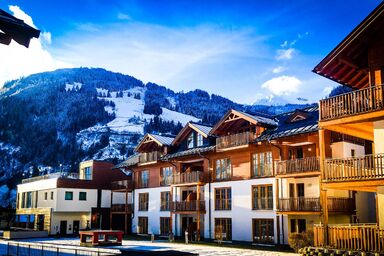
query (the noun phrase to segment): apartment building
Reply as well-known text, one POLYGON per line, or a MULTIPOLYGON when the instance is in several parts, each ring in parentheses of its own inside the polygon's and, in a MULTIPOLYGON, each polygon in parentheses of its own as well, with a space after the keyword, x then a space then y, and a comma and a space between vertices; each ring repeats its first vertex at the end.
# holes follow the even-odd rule
POLYGON ((126 174, 110 170, 113 164, 105 162, 91 160, 79 164, 79 173, 54 173, 22 180, 22 183, 17 186, 16 219, 14 226, 36 230, 40 231, 45 230, 52 235, 58 234, 62 235, 78 233, 80 229, 97 228, 109 228, 111 196, 111 182, 115 180, 126 179, 126 174))
MULTIPOLYGON (((175 236, 183 236, 186 230, 191 239, 219 239, 225 241, 244 241, 259 244, 286 244, 290 233, 311 230, 322 221, 320 183, 320 148, 318 120, 319 114, 317 106, 269 117, 230 110, 213 127, 190 122, 174 137, 146 134, 135 150, 138 154, 117 166, 134 173, 134 184, 132 232, 142 234, 167 235, 172 232, 175 236)), ((351 223, 356 217, 356 195, 347 191, 330 190, 327 200, 331 214, 329 219, 331 223, 351 223)), ((335 150, 326 152, 328 157, 332 157, 332 151, 335 155, 346 157, 348 152, 363 153, 365 141, 345 134, 327 132, 327 144, 335 150)))
POLYGON ((359 199, 359 203, 369 201, 369 214, 358 210, 358 224, 352 225, 334 225, 329 221, 330 209, 322 199, 323 225, 316 226, 315 233, 315 245, 320 246, 325 245, 336 248, 344 248, 352 250, 375 251, 382 251, 384 226, 384 167, 383 163, 384 143, 384 101, 383 97, 384 37, 384 4, 383 2, 370 14, 314 68, 314 72, 350 88, 350 92, 325 99, 320 101, 319 134, 321 166, 321 191, 323 199, 329 196, 330 190, 346 190, 355 195, 359 199), (354 150, 348 148, 344 149, 351 154, 345 157, 334 154, 335 147, 330 148, 326 141, 328 131, 342 133, 365 140, 364 149, 354 150), (332 157, 327 159, 327 152, 332 151, 332 157))

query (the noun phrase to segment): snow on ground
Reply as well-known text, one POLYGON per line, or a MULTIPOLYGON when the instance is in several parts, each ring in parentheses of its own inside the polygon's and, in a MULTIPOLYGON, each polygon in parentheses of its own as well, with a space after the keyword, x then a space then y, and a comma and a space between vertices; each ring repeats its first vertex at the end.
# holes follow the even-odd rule
POLYGON ((66 85, 65 89, 68 93, 68 91, 73 91, 71 90, 77 91, 81 89, 82 85, 82 83, 75 82, 72 84, 66 83, 66 85))
POLYGON ((2 142, 0 142, 0 149, 1 151, 5 151, 9 154, 13 154, 18 152, 19 150, 20 152, 21 147, 16 147, 10 144, 2 142))
POLYGON ((196 122, 200 120, 200 119, 197 118, 192 116, 181 113, 164 108, 162 108, 163 112, 160 116, 163 120, 172 121, 172 119, 175 123, 179 122, 183 125, 185 125, 187 122, 192 121, 196 122))
MULTIPOLYGON (((133 250, 138 251, 164 252, 168 251, 185 252, 199 255, 212 256, 222 255, 233 256, 240 256, 244 255, 251 256, 263 256, 261 255, 270 256, 292 256, 298 254, 284 252, 249 249, 245 249, 233 248, 225 246, 222 247, 209 245, 186 244, 176 243, 170 243, 164 240, 152 242, 148 241, 123 240, 122 246, 116 246, 102 247, 104 248, 115 249, 125 251, 133 250)), ((20 241, 23 242, 41 243, 52 244, 69 245, 80 249, 85 247, 79 247, 79 238, 61 238, 57 239, 49 238, 36 238, 34 239, 24 239, 20 241)), ((0 240, 0 253, 6 252, 6 242, 0 240)))

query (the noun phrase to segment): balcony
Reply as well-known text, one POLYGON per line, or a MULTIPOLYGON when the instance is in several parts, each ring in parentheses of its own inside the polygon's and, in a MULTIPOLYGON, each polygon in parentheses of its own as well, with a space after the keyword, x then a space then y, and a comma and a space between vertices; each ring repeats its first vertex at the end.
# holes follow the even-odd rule
POLYGON ((256 133, 250 132, 243 132, 245 133, 241 133, 225 136, 223 136, 216 139, 216 149, 219 150, 223 150, 231 148, 238 147, 246 146, 255 140, 257 136, 256 133))
POLYGON ((381 110, 384 110, 383 91, 383 85, 378 85, 378 86, 366 88, 339 95, 326 99, 320 101, 320 121, 327 121, 336 119, 346 117, 373 112, 381 110))
POLYGON ((176 212, 196 212, 200 211, 201 212, 205 212, 205 202, 204 200, 196 201, 198 200, 193 200, 191 201, 187 201, 171 202, 171 211, 176 212))
POLYGON ((127 190, 129 191, 133 189, 133 184, 131 180, 118 180, 120 181, 115 181, 111 182, 111 189, 117 191, 123 191, 127 190))
MULTIPOLYGON (((278 211, 285 212, 321 212, 320 198, 311 198, 299 197, 297 198, 293 198, 279 199, 278 207, 278 211)), ((330 212, 353 212, 355 209, 355 200, 352 198, 332 197, 327 198, 328 210, 330 212)))
POLYGON ((306 158, 289 160, 277 161, 275 163, 275 170, 277 175, 281 175, 300 174, 304 174, 310 172, 319 172, 320 170, 320 162, 318 157, 308 157, 306 158))
POLYGON ((143 165, 156 162, 160 159, 161 155, 161 153, 157 151, 153 151, 155 152, 140 153, 139 158, 139 165, 143 165))
POLYGON ((79 174, 77 173, 58 172, 57 172, 53 173, 52 173, 40 176, 33 177, 25 179, 22 180, 22 184, 28 183, 40 180, 51 179, 55 178, 68 179, 79 179, 79 174))
POLYGON ((193 171, 191 172, 177 173, 171 176, 169 182, 170 184, 175 185, 176 185, 197 184, 206 182, 205 181, 205 176, 204 172, 198 171, 193 171))
POLYGON ((358 157, 354 157, 341 159, 330 159, 325 161, 324 167, 324 171, 322 175, 323 182, 343 182, 354 181, 371 180, 384 179, 384 154, 378 154, 374 155, 367 155, 358 157))
POLYGON ((114 213, 132 213, 133 211, 133 204, 112 204, 111 207, 111 212, 114 213))
MULTIPOLYGON (((327 227, 328 239, 328 247, 335 249, 350 250, 356 251, 375 252, 382 252, 384 248, 384 229, 380 228, 377 224, 342 224, 338 225, 330 225, 327 227)), ((324 225, 314 225, 314 247, 322 247, 326 246, 324 235, 324 225)))

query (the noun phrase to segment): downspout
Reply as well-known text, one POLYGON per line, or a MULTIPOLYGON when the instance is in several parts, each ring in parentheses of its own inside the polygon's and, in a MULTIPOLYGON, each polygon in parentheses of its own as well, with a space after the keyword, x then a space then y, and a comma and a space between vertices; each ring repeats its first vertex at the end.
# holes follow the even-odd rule
POLYGON ((208 215, 208 224, 209 234, 209 238, 210 240, 212 236, 212 232, 211 215, 211 180, 210 163, 210 159, 203 155, 199 152, 199 156, 208 160, 208 196, 208 204, 209 208, 208 215))

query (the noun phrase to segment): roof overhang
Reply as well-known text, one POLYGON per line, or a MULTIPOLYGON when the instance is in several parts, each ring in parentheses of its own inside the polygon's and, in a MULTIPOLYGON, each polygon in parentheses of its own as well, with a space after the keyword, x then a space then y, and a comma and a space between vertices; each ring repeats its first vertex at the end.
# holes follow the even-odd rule
POLYGON ((204 137, 206 138, 210 135, 201 130, 196 126, 193 123, 189 122, 188 122, 177 135, 173 141, 172 144, 172 146, 179 144, 179 142, 186 138, 189 135, 190 131, 194 130, 195 131, 200 134, 204 137))
POLYGON ((384 1, 377 7, 339 44, 313 69, 313 72, 349 87, 358 89, 366 87, 369 85, 368 59, 368 46, 374 39, 375 35, 378 35, 379 30, 384 28, 384 1))
POLYGON ((165 146, 162 143, 153 136, 150 134, 146 134, 137 146, 136 145, 135 151, 138 152, 147 152, 147 149, 155 147, 156 145, 159 147, 165 146))
POLYGON ((40 31, 28 25, 22 20, 16 18, 10 14, 0 9, 0 43, 3 44, 9 45, 12 39, 18 43, 26 47, 29 47, 30 40, 33 38, 38 38, 40 34, 40 31))

